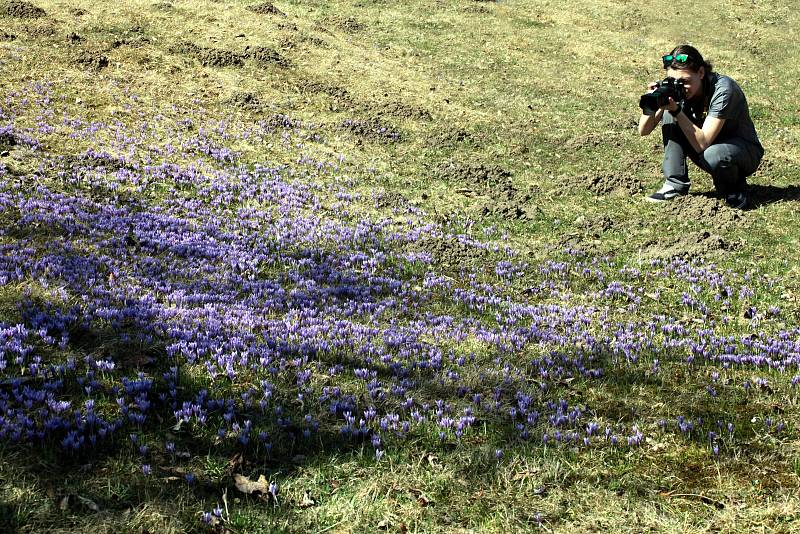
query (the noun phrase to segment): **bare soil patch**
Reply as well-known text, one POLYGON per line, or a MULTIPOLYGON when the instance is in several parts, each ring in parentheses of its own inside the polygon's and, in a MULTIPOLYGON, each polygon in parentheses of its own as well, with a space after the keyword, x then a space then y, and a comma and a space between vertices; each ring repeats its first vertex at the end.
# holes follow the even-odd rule
POLYGON ((274 128, 281 128, 286 129, 303 127, 302 121, 291 117, 281 113, 277 113, 272 115, 271 115, 267 121, 270 126, 274 128))
POLYGON ((32 38, 51 38, 59 33, 56 25, 47 18, 36 18, 31 20, 25 27, 26 35, 32 38))
POLYGON ((678 257, 685 257, 689 258, 714 256, 729 251, 737 250, 741 246, 739 242, 730 241, 719 235, 708 231, 696 231, 672 237, 658 243, 649 243, 643 256, 648 259, 668 259, 678 257))
POLYGON ((225 102, 225 103, 236 108, 252 112, 259 112, 263 110, 263 104, 258 97, 258 96, 250 92, 234 92, 225 102))
POLYGON ((75 63, 84 68, 96 71, 99 71, 105 68, 109 65, 108 57, 101 53, 94 51, 86 50, 79 52, 75 58, 75 63))
POLYGON ((722 200, 706 195, 688 195, 673 200, 664 206, 664 215, 671 220, 698 223, 704 228, 714 231, 723 231, 736 224, 742 224, 746 218, 744 212, 729 208, 722 200))
MULTIPOLYGON (((483 5, 479 3, 474 4, 476 5, 469 5, 463 8, 462 11, 469 14, 488 15, 493 13, 492 9, 483 5)), ((476 2, 483 2, 490 3, 488 2, 494 3, 494 0, 476 0, 476 2)))
POLYGON ((353 34, 358 33, 366 29, 366 25, 360 22, 356 19, 352 17, 333 16, 331 17, 327 17, 321 20, 319 24, 322 27, 329 26, 349 34, 353 34))
POLYGON ((458 128, 450 128, 441 130, 435 132, 427 138, 427 147, 436 149, 452 150, 460 146, 468 144, 475 144, 475 139, 470 133, 465 130, 458 128))
POLYGON ((401 141, 401 133, 393 126, 375 117, 371 117, 366 119, 347 119, 337 124, 338 129, 347 131, 362 139, 382 143, 392 143, 401 141))
POLYGON ((7 16, 15 18, 28 19, 45 17, 47 14, 43 9, 31 3, 20 0, 12 0, 3 4, 3 13, 7 16))
POLYGON ((430 121, 433 117, 430 112, 425 109, 418 106, 410 105, 395 101, 382 101, 384 102, 366 103, 364 108, 380 116, 389 116, 401 119, 423 121, 430 121))
POLYGON ((196 58, 203 66, 212 67, 240 67, 244 65, 244 55, 227 50, 202 47, 192 42, 186 41, 181 41, 170 47, 169 51, 174 54, 187 56, 196 58))
POLYGON ((76 45, 84 41, 84 38, 74 32, 70 32, 70 33, 66 35, 66 40, 68 44, 72 45, 76 45))
POLYGON ((572 151, 596 148, 602 145, 620 146, 619 140, 615 140, 606 135, 599 133, 586 133, 567 139, 562 145, 565 149, 572 151))
POLYGON ((0 132, 0 152, 5 152, 9 150, 13 146, 17 145, 17 140, 13 133, 9 132, 0 132))
POLYGON ((278 9, 272 3, 266 2, 257 4, 248 6, 247 5, 246 9, 254 13, 265 15, 275 15, 286 16, 286 14, 278 9))
POLYGON ((616 228, 619 224, 612 217, 606 214, 592 217, 579 217, 575 222, 575 226, 579 227, 588 236, 598 238, 607 232, 616 228))
POLYGON ((564 195, 575 188, 581 188, 596 195, 618 195, 622 196, 635 195, 641 193, 643 189, 641 181, 635 175, 624 173, 620 174, 616 173, 600 171, 592 171, 592 172, 576 176, 567 176, 563 178, 564 185, 561 189, 564 195))
POLYGON ((429 237, 418 242, 416 246, 417 250, 423 251, 429 253, 433 258, 436 263, 445 267, 457 267, 474 265, 485 261, 489 254, 488 251, 469 244, 465 243, 454 237, 446 238, 445 237, 437 238, 429 237))
POLYGON ((522 220, 530 218, 530 204, 537 191, 535 189, 521 190, 516 187, 511 179, 512 173, 498 165, 489 165, 477 162, 468 162, 451 161, 441 164, 435 174, 439 178, 457 186, 455 191, 469 197, 477 197, 474 209, 479 217, 492 216, 500 217, 509 220, 522 220))
POLYGON ((290 66, 290 61, 272 48, 262 46, 248 47, 245 48, 243 57, 252 60, 258 64, 263 65, 275 65, 286 68, 290 66))
POLYGON ((243 66, 244 62, 242 55, 231 51, 213 48, 202 48, 196 55, 197 58, 203 66, 212 67, 239 67, 243 66))
POLYGON ((339 104, 346 107, 352 107, 355 101, 350 93, 344 88, 337 85, 326 82, 320 82, 306 79, 298 81, 296 86, 298 91, 302 94, 323 94, 332 98, 339 104))
POLYGON ((279 39, 278 45, 282 49, 294 49, 298 48, 302 45, 309 45, 315 47, 326 49, 330 47, 327 42, 320 38, 315 36, 303 33, 298 33, 294 32, 294 34, 286 35, 279 39))
POLYGON ((490 189, 489 194, 489 198, 478 203, 478 214, 480 217, 493 216, 508 220, 526 220, 532 218, 531 213, 531 203, 537 191, 535 189, 519 190, 509 179, 490 189))
POLYGON ((465 162, 452 161, 441 164, 436 172, 437 177, 448 182, 460 184, 464 187, 476 191, 484 192, 497 185, 507 183, 512 175, 511 172, 495 164, 488 164, 472 162, 465 162))
POLYGON ((374 193, 373 197, 375 201, 375 207, 379 209, 402 208, 408 207, 411 203, 403 194, 395 191, 386 191, 382 192, 374 193))

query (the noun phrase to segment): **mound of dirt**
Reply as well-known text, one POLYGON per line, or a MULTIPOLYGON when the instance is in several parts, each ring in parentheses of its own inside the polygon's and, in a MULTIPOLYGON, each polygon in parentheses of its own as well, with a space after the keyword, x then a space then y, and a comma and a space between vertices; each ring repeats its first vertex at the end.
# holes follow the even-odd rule
POLYGON ((173 45, 168 48, 168 51, 173 54, 195 56, 201 52, 202 48, 194 43, 189 41, 179 41, 173 45))
POLYGON ((259 98, 255 94, 248 92, 234 92, 225 102, 225 103, 239 109, 254 112, 259 112, 263 109, 263 105, 259 98))
POLYGON ((347 106, 351 106, 355 103, 347 89, 327 82, 319 82, 311 80, 303 80, 296 84, 298 92, 305 94, 313 94, 322 93, 332 98, 338 103, 347 106))
POLYGON ((565 177, 564 182, 567 187, 563 187, 562 191, 567 192, 573 188, 582 188, 596 195, 607 195, 612 194, 624 196, 635 195, 642 192, 642 185, 640 180, 632 174, 620 174, 598 171, 582 175, 565 177))
POLYGON ((137 35, 139 36, 128 37, 120 39, 116 39, 109 44, 109 49, 115 49, 124 46, 128 46, 132 48, 138 48, 146 45, 151 43, 150 39, 142 35, 137 35))
POLYGON ((716 234, 706 231, 698 231, 678 236, 661 243, 651 243, 644 254, 645 259, 668 259, 678 257, 690 258, 711 256, 738 249, 740 245, 739 243, 731 242, 716 234))
POLYGON ((302 33, 298 33, 300 34, 286 35, 279 40, 278 44, 281 49, 293 49, 298 48, 299 45, 306 44, 321 48, 328 48, 329 46, 327 42, 315 36, 302 33))
POLYGON ((448 238, 436 238, 430 237, 420 241, 416 245, 417 250, 429 253, 437 264, 447 267, 455 267, 475 265, 484 261, 488 255, 488 251, 463 242, 454 237, 448 238))
POLYGON ((724 202, 711 196, 703 195, 689 195, 675 199, 664 206, 664 212, 667 218, 671 220, 699 223, 703 227, 718 231, 724 230, 736 224, 741 224, 745 217, 743 211, 730 209, 724 202))
POLYGON ((622 140, 613 132, 606 132, 604 133, 588 133, 569 138, 564 142, 562 146, 569 151, 573 151, 597 148, 602 146, 619 147, 622 145, 622 140))
POLYGON ((406 104, 396 101, 378 102, 373 105, 368 105, 364 107, 379 115, 397 117, 395 118, 404 119, 430 121, 433 117, 430 112, 420 107, 406 104))
POLYGON ((245 8, 250 11, 258 14, 269 15, 275 15, 286 16, 286 14, 278 9, 271 3, 266 2, 262 3, 248 6, 245 8))
POLYGON ((442 149, 451 150, 463 144, 474 144, 474 137, 468 132, 459 128, 453 128, 451 129, 441 130, 428 137, 427 142, 427 147, 435 149, 442 149))
POLYGON ((484 217, 489 215, 502 218, 508 220, 526 220, 531 218, 531 202, 536 192, 533 188, 526 191, 521 191, 516 188, 510 180, 506 180, 490 188, 488 192, 490 199, 482 201, 478 205, 478 215, 484 217))
POLYGON ((25 27, 25 31, 28 36, 32 38, 48 38, 56 36, 59 32, 56 25, 48 19, 42 18, 37 18, 31 20, 25 27))
MULTIPOLYGON (((461 9, 463 12, 469 14, 475 14, 484 15, 491 14, 492 10, 485 6, 480 4, 473 5, 469 5, 461 9)), ((496 0, 476 0, 476 2, 493 2, 496 0)))
POLYGON ((289 60, 284 57, 272 48, 260 46, 250 47, 249 46, 245 48, 243 57, 254 61, 259 64, 266 65, 275 65, 286 68, 290 66, 289 60))
POLYGON ((228 66, 240 67, 244 65, 244 55, 226 50, 213 48, 206 48, 189 41, 181 41, 169 47, 169 52, 173 54, 190 56, 198 59, 203 66, 212 67, 230 67, 228 66))
POLYGON ((480 206, 477 214, 481 217, 493 216, 507 220, 526 220, 530 218, 526 205, 513 201, 511 202, 487 202, 480 206))
POLYGON ((508 183, 512 173, 498 165, 489 165, 481 163, 451 161, 440 165, 436 172, 436 176, 441 179, 451 183, 456 183, 475 191, 489 191, 492 187, 508 183))
POLYGON ((210 67, 241 67, 244 63, 242 55, 237 53, 226 50, 213 48, 203 48, 195 54, 197 58, 203 66, 210 67))
POLYGON ((363 31, 366 27, 364 24, 352 17, 333 16, 324 18, 320 23, 321 26, 331 26, 344 32, 351 34, 363 31))
POLYGON ((3 13, 10 17, 27 19, 36 18, 41 18, 46 16, 46 12, 41 8, 28 2, 21 0, 12 0, 5 3, 3 7, 3 13))
POLYGON ((398 208, 404 208, 410 205, 409 201, 405 196, 398 192, 392 191, 380 192, 374 194, 373 197, 375 201, 375 207, 379 209, 398 208))
POLYGON ((5 152, 9 150, 13 146, 17 145, 17 140, 15 136, 9 131, 0 131, 0 152, 5 152))
POLYGON ((274 128, 278 128, 289 129, 302 127, 303 125, 302 121, 290 117, 286 115, 280 113, 276 113, 271 116, 267 121, 270 126, 274 128))
POLYGON ((101 53, 83 50, 75 57, 75 63, 81 67, 97 71, 101 70, 109 65, 109 61, 107 57, 101 53))
POLYGON ((365 120, 357 119, 347 119, 341 122, 337 126, 339 129, 346 130, 363 139, 373 141, 384 143, 391 143, 401 141, 401 136, 400 132, 390 125, 383 122, 376 118, 369 118, 365 120))
POLYGON ((498 165, 488 165, 484 163, 451 161, 441 164, 436 172, 437 177, 452 184, 457 185, 456 191, 469 197, 479 197, 473 207, 478 217, 493 216, 499 217, 509 220, 524 220, 530 218, 531 201, 536 193, 535 189, 520 191, 511 180, 512 173, 498 165))
POLYGON ((586 235, 598 238, 603 234, 615 228, 617 225, 616 221, 608 215, 603 214, 595 217, 588 218, 581 216, 575 222, 575 226, 581 228, 586 235))

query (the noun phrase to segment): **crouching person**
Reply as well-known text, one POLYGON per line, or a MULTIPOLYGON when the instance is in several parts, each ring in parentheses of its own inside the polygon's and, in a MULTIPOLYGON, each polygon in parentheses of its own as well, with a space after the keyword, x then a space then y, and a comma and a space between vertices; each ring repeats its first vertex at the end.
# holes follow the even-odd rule
POLYGON ((712 67, 693 46, 680 45, 661 58, 667 75, 664 81, 650 84, 640 103, 643 110, 638 127, 640 135, 649 135, 660 123, 663 137, 664 155, 662 167, 665 181, 660 189, 645 199, 651 202, 664 202, 688 193, 691 183, 686 161, 687 157, 697 166, 711 175, 716 191, 732 208, 743 209, 748 207, 747 178, 756 171, 764 153, 749 113, 748 104, 740 86, 731 78, 714 72, 712 67))

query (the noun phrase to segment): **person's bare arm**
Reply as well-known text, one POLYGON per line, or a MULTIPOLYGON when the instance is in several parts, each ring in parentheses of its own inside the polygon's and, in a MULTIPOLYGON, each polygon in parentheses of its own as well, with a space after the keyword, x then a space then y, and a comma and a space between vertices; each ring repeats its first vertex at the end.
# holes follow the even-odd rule
MULTIPOLYGON (((708 117, 704 120, 702 128, 697 126, 683 113, 679 113, 676 119, 677 123, 694 149, 699 153, 704 152, 714 141, 720 132, 726 120, 715 117, 708 117)), ((668 109, 677 110, 677 104, 670 99, 668 109)))
POLYGON ((650 134, 654 130, 656 126, 660 122, 663 115, 663 109, 659 109, 657 112, 651 115, 646 114, 642 114, 639 120, 638 131, 641 136, 645 136, 650 134))

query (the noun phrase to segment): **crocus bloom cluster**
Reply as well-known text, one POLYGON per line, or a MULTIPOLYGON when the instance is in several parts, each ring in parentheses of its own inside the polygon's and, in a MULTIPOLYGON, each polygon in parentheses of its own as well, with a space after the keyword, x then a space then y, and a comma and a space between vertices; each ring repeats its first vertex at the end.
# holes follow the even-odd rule
MULTIPOLYGON (((608 258, 588 256, 577 250, 554 251, 552 258, 537 264, 521 256, 503 239, 486 241, 466 223, 461 229, 432 222, 422 209, 411 207, 376 213, 373 196, 362 194, 340 158, 316 159, 305 144, 325 145, 316 128, 285 117, 253 123, 192 109, 146 113, 131 95, 120 96, 127 117, 100 123, 67 114, 53 86, 33 83, 22 92, 7 94, 0 109, 0 139, 37 165, 35 173, 13 174, 0 165, 0 287, 20 294, 20 320, 0 324, 0 438, 15 443, 54 443, 71 452, 94 447, 113 436, 137 434, 166 417, 178 428, 212 435, 235 446, 274 452, 286 444, 311 443, 326 428, 342 439, 372 444, 377 460, 391 444, 414 435, 459 442, 477 426, 488 426, 497 437, 496 458, 502 458, 509 442, 523 441, 567 447, 638 447, 656 426, 651 420, 622 423, 565 394, 573 380, 601 384, 616 373, 642 368, 653 377, 669 362, 686 368, 749 369, 760 392, 771 388, 765 377, 792 373, 796 385, 800 350, 797 329, 779 329, 780 308, 755 306, 755 288, 768 293, 771 280, 720 269, 706 262, 677 259, 619 268, 608 258), (762 330, 738 334, 717 315, 733 305, 748 306, 747 319, 762 330), (247 154, 275 140, 294 158, 290 163, 253 162, 247 154), (68 138, 78 149, 69 156, 44 149, 54 139, 68 138), (436 261, 446 255, 482 260, 454 266, 436 261)), ((704 425, 683 415, 659 428, 687 435, 704 425)), ((706 390, 712 400, 730 393, 716 377, 706 390)), ((727 421, 721 421, 708 441, 717 449, 727 421)))

